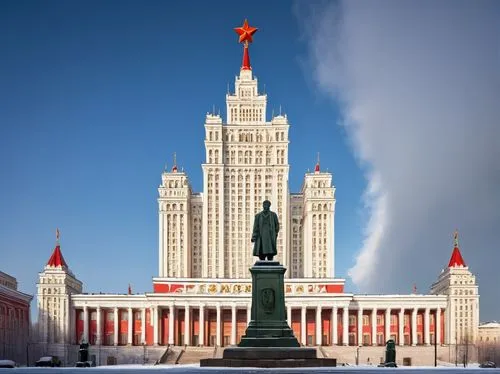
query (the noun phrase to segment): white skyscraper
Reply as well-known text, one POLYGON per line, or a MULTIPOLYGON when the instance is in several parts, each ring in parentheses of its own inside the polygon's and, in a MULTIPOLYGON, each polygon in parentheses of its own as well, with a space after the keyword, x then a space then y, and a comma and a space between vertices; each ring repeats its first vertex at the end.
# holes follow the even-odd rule
POLYGON ((318 160, 314 173, 306 173, 301 193, 289 195, 289 175, 288 152, 290 126, 286 115, 279 114, 267 122, 266 117, 267 95, 259 92, 257 78, 253 76, 249 61, 248 46, 245 46, 243 64, 239 74, 236 78, 234 93, 226 93, 227 122, 216 113, 207 113, 205 123, 205 161, 202 165, 203 175, 203 194, 193 194, 186 174, 178 171, 175 161, 171 172, 163 172, 159 195, 159 227, 160 277, 179 277, 224 278, 233 279, 250 277, 248 270, 253 263, 251 236, 255 214, 262 210, 262 201, 271 200, 271 210, 278 214, 280 225, 277 244, 277 260, 290 268, 287 277, 333 278, 335 190, 332 186, 332 177, 330 173, 320 172, 318 160))

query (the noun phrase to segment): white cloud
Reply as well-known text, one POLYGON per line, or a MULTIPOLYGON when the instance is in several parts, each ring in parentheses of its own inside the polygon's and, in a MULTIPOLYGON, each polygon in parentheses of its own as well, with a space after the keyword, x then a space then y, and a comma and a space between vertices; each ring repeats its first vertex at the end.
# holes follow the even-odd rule
POLYGON ((366 171, 368 186, 365 196, 365 204, 370 216, 366 226, 365 238, 349 274, 363 292, 408 292, 415 281, 423 293, 446 264, 451 253, 453 229, 458 228, 461 234, 462 254, 481 283, 483 316, 493 316, 493 309, 499 307, 500 301, 496 300, 497 268, 500 261, 497 236, 500 219, 500 17, 500 3, 493 1, 419 1, 348 1, 337 3, 297 3, 299 16, 309 46, 312 75, 321 89, 341 103, 343 114, 343 124, 349 133, 356 155, 366 171))

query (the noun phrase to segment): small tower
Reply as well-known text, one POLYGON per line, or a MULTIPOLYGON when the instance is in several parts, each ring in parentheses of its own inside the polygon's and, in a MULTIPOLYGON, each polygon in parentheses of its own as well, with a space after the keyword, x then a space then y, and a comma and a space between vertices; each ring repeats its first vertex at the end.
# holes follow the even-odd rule
MULTIPOLYGON (((38 314, 38 322, 39 342, 47 344, 57 350, 58 345, 70 344, 73 340, 73 332, 69 327, 75 325, 71 322, 74 318, 72 313, 71 294, 77 294, 82 292, 82 282, 75 277, 69 268, 62 254, 59 239, 59 231, 57 228, 56 233, 56 242, 55 247, 44 269, 39 275, 39 280, 37 284, 38 314)), ((60 352, 49 352, 51 353, 63 356, 60 352)))
POLYGON ((335 195, 335 188, 332 184, 332 174, 328 172, 321 172, 318 152, 318 159, 313 173, 307 172, 305 176, 301 192, 303 196, 303 249, 304 277, 309 278, 327 278, 334 277, 334 235, 335 195))
POLYGON ((162 174, 162 182, 158 189, 159 196, 158 200, 159 216, 159 277, 191 277, 191 234, 190 230, 191 224, 190 204, 191 194, 191 188, 187 174, 183 170, 179 170, 177 165, 176 154, 174 153, 173 165, 170 172, 164 171, 162 174))
POLYGON ((475 276, 471 273, 462 256, 459 248, 458 231, 454 232, 454 244, 452 252, 447 268, 443 269, 438 279, 431 287, 431 294, 444 294, 448 295, 448 301, 445 313, 445 343, 454 344, 475 344, 477 336, 477 331, 479 323, 479 298, 478 287, 475 276))

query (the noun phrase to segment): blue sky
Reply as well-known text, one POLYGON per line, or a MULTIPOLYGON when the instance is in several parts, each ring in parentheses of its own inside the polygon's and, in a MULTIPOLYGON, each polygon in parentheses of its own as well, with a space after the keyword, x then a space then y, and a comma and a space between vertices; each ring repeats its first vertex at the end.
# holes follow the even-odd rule
MULTIPOLYGON (((54 247, 56 226, 60 228, 62 251, 73 272, 85 284, 85 291, 125 293, 130 282, 134 292, 152 291, 151 278, 158 273, 157 216, 157 188, 165 162, 171 165, 173 152, 177 152, 178 164, 186 169, 195 192, 201 190, 205 114, 215 105, 225 115, 225 95, 228 82, 232 87, 241 63, 242 49, 233 30, 247 17, 251 25, 259 28, 250 51, 254 73, 268 94, 268 113, 282 109, 290 119, 290 190, 299 191, 304 172, 314 167, 317 151, 321 156, 321 167, 332 171, 337 193, 335 240, 336 276, 345 277, 362 242, 362 229, 366 221, 361 199, 366 184, 343 128, 337 125, 340 109, 316 87, 308 60, 308 48, 290 2, 254 1, 247 7, 238 2, 94 1, 10 1, 0 4, 0 149, 0 226, 1 270, 17 277, 22 291, 35 295, 38 272, 42 270, 54 247)), ((354 286, 348 282, 348 290, 355 291, 354 286)))
POLYGON ((158 275, 157 214, 157 188, 165 163, 171 165, 173 152, 189 175, 194 191, 201 191, 205 114, 215 106, 225 116, 225 93, 241 66, 242 49, 233 30, 246 18, 259 29, 250 50, 254 73, 268 96, 268 115, 282 107, 290 121, 290 190, 299 191, 304 173, 313 168, 320 151, 322 168, 332 170, 336 193, 335 248, 336 276, 347 278, 347 291, 367 293, 409 293, 415 282, 419 292, 425 293, 450 258, 455 228, 460 231, 460 248, 470 270, 477 276, 481 298, 481 320, 499 319, 500 301, 497 288, 500 253, 495 246, 500 219, 500 125, 500 84, 498 43, 500 6, 496 0, 399 2, 395 0, 365 1, 254 1, 248 4, 226 1, 46 1, 1 1, 0 7, 0 269, 17 277, 22 291, 35 295, 37 278, 54 248, 56 227, 60 228, 63 254, 76 276, 84 282, 86 292, 126 292, 130 282, 135 293, 152 290, 151 277, 158 275))

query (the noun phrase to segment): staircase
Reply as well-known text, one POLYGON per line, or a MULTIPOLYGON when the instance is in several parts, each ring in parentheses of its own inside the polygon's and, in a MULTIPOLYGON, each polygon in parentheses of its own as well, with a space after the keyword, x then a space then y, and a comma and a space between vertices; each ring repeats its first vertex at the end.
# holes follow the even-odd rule
POLYGON ((195 364, 199 363, 201 359, 205 359, 212 358, 214 354, 214 349, 211 347, 195 347, 189 346, 191 347, 186 347, 182 354, 178 359, 176 363, 185 364, 195 364))
POLYGON ((154 365, 171 364, 173 364, 181 353, 179 353, 178 349, 175 349, 174 346, 169 344, 166 349, 160 357, 159 359, 155 361, 154 365))

